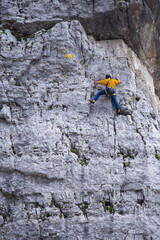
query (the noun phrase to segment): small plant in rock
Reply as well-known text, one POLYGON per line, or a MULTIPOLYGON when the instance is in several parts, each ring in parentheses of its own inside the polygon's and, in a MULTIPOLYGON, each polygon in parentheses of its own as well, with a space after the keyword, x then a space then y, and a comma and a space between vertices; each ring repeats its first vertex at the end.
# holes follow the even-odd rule
POLYGON ((83 154, 81 157, 79 149, 73 148, 71 148, 71 152, 77 155, 78 157, 78 162, 83 166, 84 164, 86 167, 89 163, 90 159, 87 159, 83 154))
POLYGON ((115 212, 113 204, 109 201, 103 201, 102 203, 104 210, 104 212, 109 211, 111 215, 112 213, 114 215, 115 212))
POLYGON ((53 194, 52 197, 51 202, 49 206, 50 207, 52 208, 55 204, 55 200, 53 194))
POLYGON ((78 157, 79 158, 80 158, 80 154, 79 149, 73 148, 71 148, 71 152, 77 155, 78 157))
POLYGON ((140 132, 138 128, 136 128, 136 132, 140 135, 142 140, 144 144, 145 146, 146 144, 146 140, 145 142, 144 137, 140 132))
POLYGON ((80 204, 77 204, 79 208, 83 213, 84 216, 87 217, 87 211, 86 210, 88 209, 89 205, 87 202, 84 202, 80 204))
POLYGON ((159 156, 156 152, 155 156, 159 161, 160 159, 160 154, 159 156))
POLYGON ((12 135, 10 135, 11 147, 13 154, 16 155, 16 151, 13 144, 12 135))

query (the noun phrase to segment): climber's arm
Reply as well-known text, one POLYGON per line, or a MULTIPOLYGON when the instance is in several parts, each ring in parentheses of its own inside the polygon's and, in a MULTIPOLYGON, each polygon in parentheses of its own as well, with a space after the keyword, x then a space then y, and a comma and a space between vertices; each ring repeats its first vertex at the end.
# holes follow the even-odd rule
POLYGON ((95 81, 96 84, 106 85, 108 81, 108 79, 106 79, 99 81, 95 81))
POLYGON ((119 84, 120 82, 119 75, 118 73, 115 77, 115 84, 119 84))

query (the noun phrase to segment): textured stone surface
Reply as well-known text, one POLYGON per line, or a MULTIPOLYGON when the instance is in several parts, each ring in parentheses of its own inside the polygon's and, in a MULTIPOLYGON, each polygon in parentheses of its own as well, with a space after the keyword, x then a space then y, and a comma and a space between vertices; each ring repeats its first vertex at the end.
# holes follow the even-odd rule
POLYGON ((48 29, 58 22, 75 19, 79 20, 88 34, 93 35, 97 40, 118 39, 123 39, 134 51, 147 67, 154 79, 156 92, 160 97, 160 78, 159 80, 160 72, 159 68, 160 50, 160 22, 159 18, 160 4, 159 0, 134 0, 130 1, 122 0, 78 0, 72 0, 68 1, 62 0, 45 0, 47 1, 39 0, 27 0, 16 1, 2 0, 1 6, 2 10, 1 9, 2 16, 1 18, 3 27, 9 28, 19 36, 24 35, 30 36, 39 30, 44 29, 48 29))
POLYGON ((1 48, 0 63, 2 67, 1 75, 0 100, 1 104, 0 111, 0 146, 1 150, 0 167, 0 235, 2 240, 42 239, 47 240, 89 240, 128 239, 126 240, 159 239, 160 233, 160 190, 159 186, 160 164, 159 102, 155 94, 153 80, 150 74, 137 57, 125 44, 122 40, 113 40, 96 42, 92 36, 88 38, 79 22, 74 21, 58 23, 48 31, 44 30, 35 33, 34 38, 18 39, 8 30, 1 30, 1 48), (94 85, 94 80, 104 79, 106 72, 114 76, 119 73, 121 82, 117 87, 117 97, 121 107, 122 115, 117 115, 109 97, 103 95, 92 107, 88 101, 103 87, 94 85), (72 59, 67 58, 68 53, 73 55, 72 59))

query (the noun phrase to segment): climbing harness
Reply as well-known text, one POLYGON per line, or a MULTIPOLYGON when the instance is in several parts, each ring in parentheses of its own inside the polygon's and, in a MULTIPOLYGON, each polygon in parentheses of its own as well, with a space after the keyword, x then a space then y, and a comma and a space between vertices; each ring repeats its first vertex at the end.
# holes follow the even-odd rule
POLYGON ((109 83, 111 80, 111 79, 107 82, 105 90, 106 94, 112 95, 116 95, 115 90, 115 89, 111 87, 107 87, 109 83))

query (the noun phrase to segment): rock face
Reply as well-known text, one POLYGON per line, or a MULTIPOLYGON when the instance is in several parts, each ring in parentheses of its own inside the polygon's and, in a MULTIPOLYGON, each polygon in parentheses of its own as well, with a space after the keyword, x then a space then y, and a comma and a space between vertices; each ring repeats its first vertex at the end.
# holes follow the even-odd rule
POLYGON ((11 31, 21 36, 31 35, 38 31, 38 30, 51 28, 55 23, 76 19, 80 21, 87 33, 94 36, 96 40, 119 39, 123 39, 127 44, 138 56, 147 67, 148 70, 153 77, 157 95, 160 96, 160 72, 159 68, 160 50, 160 20, 159 16, 160 8, 160 4, 159 0, 104 0, 72 0, 68 1, 60 0, 45 0, 47 1, 39 0, 27 0, 16 1, 2 0, 2 16, 1 18, 3 27, 11 29, 11 31))
POLYGON ((88 37, 84 31, 79 21, 75 21, 58 23, 47 31, 43 30, 36 32, 33 38, 17 39, 10 30, 1 29, 1 52, 0 61, 2 68, 1 75, 0 100, 1 104, 0 117, 1 131, 0 186, 0 235, 2 240, 24 240, 28 239, 59 240, 91 240, 125 239, 130 240, 159 239, 160 233, 160 178, 160 149, 159 116, 159 100, 156 96, 152 77, 147 69, 129 47, 121 40, 111 40, 97 41, 92 37, 88 37), (117 87, 117 97, 123 114, 118 116, 109 96, 102 96, 94 105, 90 105, 89 101, 103 86, 94 86, 94 80, 104 79, 107 72, 114 76, 119 73, 121 82, 117 87), (74 56, 70 59, 66 58, 68 53, 74 56))

